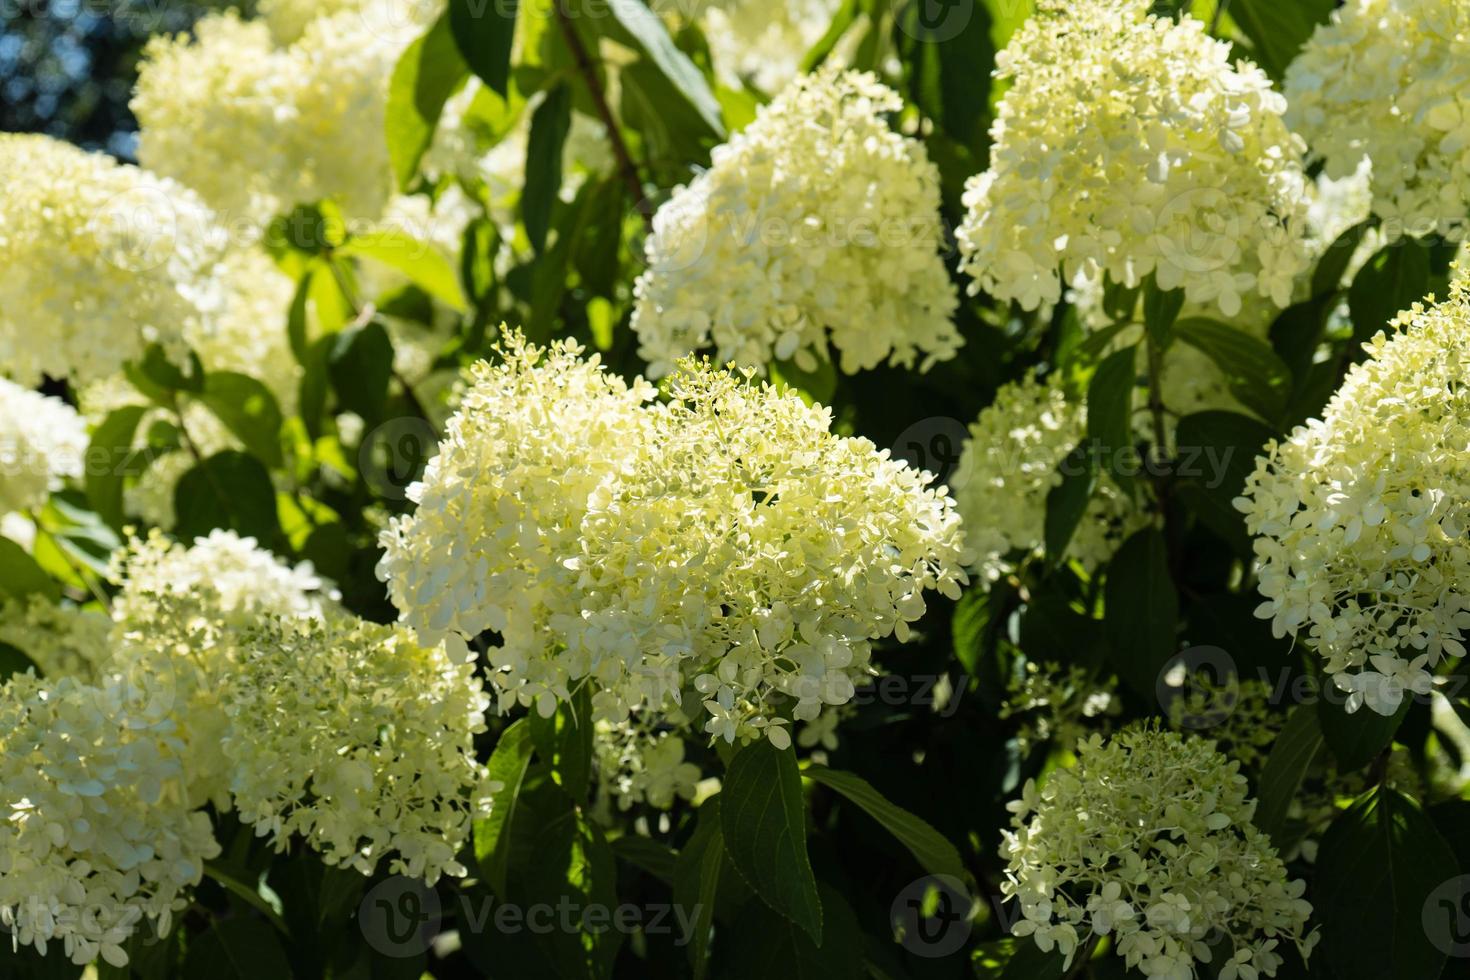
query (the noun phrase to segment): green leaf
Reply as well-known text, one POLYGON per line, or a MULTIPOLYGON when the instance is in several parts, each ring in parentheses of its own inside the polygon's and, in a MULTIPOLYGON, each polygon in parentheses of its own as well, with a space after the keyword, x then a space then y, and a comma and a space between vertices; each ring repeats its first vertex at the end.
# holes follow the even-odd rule
POLYGON ((373 321, 361 327, 345 329, 336 335, 328 357, 328 375, 342 407, 359 415, 371 425, 382 419, 386 402, 388 385, 392 374, 394 351, 385 329, 380 323, 373 321))
POLYGON ((1336 5, 1336 0, 1294 0, 1286 4, 1279 0, 1237 0, 1229 5, 1229 14, 1251 42, 1253 59, 1278 83, 1282 80, 1286 69, 1318 24, 1326 22, 1336 5))
POLYGON ((978 980, 1063 980, 1065 959, 1059 951, 1055 950, 1044 954, 1030 937, 1018 939, 1007 937, 978 945, 973 954, 971 964, 978 980))
POLYGON ((338 255, 365 258, 397 270, 426 293, 462 313, 469 307, 460 285, 455 267, 435 246, 398 230, 384 229, 353 236, 338 251, 338 255))
POLYGON ((1108 356, 1097 368, 1088 386, 1086 432, 1089 449, 1099 454, 1104 464, 1101 468, 1125 489, 1131 489, 1133 468, 1123 458, 1133 450, 1131 415, 1136 376, 1135 365, 1135 348, 1131 346, 1108 356))
POLYGON ((1379 787, 1339 816, 1325 834, 1318 853, 1313 901, 1323 932, 1318 951, 1338 980, 1436 980, 1444 969, 1447 951, 1437 947, 1425 927, 1436 910, 1430 907, 1434 890, 1459 873, 1456 856, 1429 818, 1413 800, 1388 787, 1379 787))
POLYGON ((771 908, 800 926, 817 943, 822 937, 822 908, 806 848, 805 805, 794 750, 777 750, 763 739, 739 750, 728 767, 721 795, 721 824, 728 853, 741 876, 771 908))
POLYGON ((1047 493, 1044 527, 1044 542, 1046 561, 1052 565, 1059 565, 1063 560, 1068 546, 1085 512, 1096 485, 1096 458, 1084 444, 1073 449, 1058 467, 1062 481, 1052 487, 1047 493))
MULTIPOLYGON (((1383 716, 1364 706, 1349 715, 1341 702, 1346 696, 1333 688, 1318 700, 1318 719, 1323 737, 1343 771, 1355 771, 1364 767, 1393 742, 1394 737, 1412 705, 1413 694, 1407 694, 1394 716, 1383 716)), ((1324 679, 1321 683, 1325 686, 1332 682, 1324 679)))
MULTIPOLYGON (((475 0, 455 0, 447 17, 442 15, 427 32, 408 46, 398 60, 390 80, 385 115, 386 138, 392 169, 399 189, 406 189, 413 183, 424 155, 430 147, 445 104, 464 82, 469 69, 455 44, 458 31, 451 35, 451 22, 460 7, 475 0)), ((502 0, 484 0, 497 10, 502 0)))
POLYGON ((1256 787, 1258 804, 1253 823, 1270 837, 1280 851, 1286 851, 1288 811, 1308 770, 1322 749, 1323 741, 1316 710, 1311 705, 1301 704, 1292 709, 1267 759, 1256 787))
POLYGON ((803 57, 800 67, 800 72, 805 75, 820 67, 834 49, 837 43, 856 20, 860 9, 859 0, 842 0, 823 36, 816 41, 803 57))
POLYGON ((1171 338, 1172 330, 1184 305, 1185 296, 1184 289, 1162 290, 1157 287, 1151 275, 1144 290, 1144 321, 1146 330, 1151 341, 1157 348, 1166 348, 1171 338))
POLYGON ((853 912, 842 895, 832 888, 822 886, 819 899, 829 911, 823 934, 818 938, 811 937, 789 921, 781 918, 759 903, 748 903, 726 933, 721 934, 722 980, 770 980, 777 977, 798 980, 852 980, 865 976, 862 955, 862 933, 853 912))
POLYGON ((542 761, 550 767, 554 782, 579 804, 587 804, 592 776, 592 714, 589 688, 584 684, 569 702, 560 703, 552 716, 545 718, 534 712, 528 719, 535 748, 542 761))
POLYGON ((458 51, 473 72, 492 90, 504 98, 508 96, 510 61, 519 4, 518 0, 449 0, 448 19, 458 51))
POLYGON ((977 149, 983 145, 988 111, 988 96, 995 56, 987 11, 972 4, 937 4, 920 1, 906 3, 896 12, 894 36, 905 72, 905 81, 911 100, 946 133, 962 147, 977 149))
POLYGON ((532 116, 525 161, 525 180, 521 198, 521 212, 528 239, 538 254, 543 252, 550 227, 553 209, 558 200, 563 178, 563 150, 571 119, 571 90, 567 84, 560 84, 549 91, 532 116))
POLYGON ((1105 612, 1104 625, 1114 666, 1118 673, 1138 694, 1151 700, 1155 698, 1158 673, 1175 653, 1178 612, 1178 595, 1170 574, 1165 539, 1159 529, 1147 528, 1137 532, 1127 539, 1109 562, 1105 590, 1105 612))
POLYGON ((92 432, 85 469, 85 490, 91 506, 112 527, 121 528, 125 519, 123 500, 125 478, 129 472, 128 461, 132 454, 132 445, 139 423, 147 410, 144 406, 130 405, 111 412, 92 432))
POLYGON ((635 833, 628 833, 610 842, 614 854, 620 859, 644 871, 667 884, 672 884, 676 870, 679 855, 670 846, 635 833))
POLYGON ((976 588, 965 591, 956 605, 951 624, 953 643, 956 658, 972 677, 978 674, 981 662, 990 647, 993 623, 989 591, 976 588))
POLYGON ((150 344, 142 358, 125 366, 125 373, 130 381, 143 393, 159 404, 171 405, 174 397, 179 392, 196 393, 202 390, 204 370, 196 354, 189 352, 189 369, 186 371, 173 362, 158 344, 150 344))
POLYGON ((1397 314, 1425 297, 1430 285, 1430 258, 1428 249, 1416 240, 1404 238, 1378 251, 1357 273, 1349 289, 1348 300, 1354 340, 1364 342, 1381 330, 1386 330, 1397 314))
POLYGON ((487 764, 489 778, 503 785, 493 796, 492 808, 488 816, 475 820, 473 827, 474 851, 478 867, 497 895, 506 896, 509 853, 509 826, 516 810, 521 789, 534 749, 530 724, 524 718, 509 726, 502 733, 487 764))
POLYGON ((42 671, 26 653, 11 644, 0 641, 0 685, 12 676, 34 670, 37 676, 42 676, 42 671))
POLYGON ((261 459, 269 468, 282 466, 280 439, 282 415, 272 392, 261 382, 243 374, 228 372, 216 372, 206 375, 204 391, 196 397, 243 443, 247 450, 261 459))
POLYGON ((815 370, 807 371, 798 366, 794 361, 776 361, 767 366, 772 382, 780 385, 785 385, 796 390, 808 404, 830 405, 837 388, 837 376, 835 367, 830 360, 824 359, 819 361, 815 370))
POLYGON ((17 599, 26 597, 32 594, 40 594, 54 601, 60 600, 61 590, 57 583, 50 578, 31 555, 26 552, 19 544, 8 538, 0 536, 0 592, 17 599))
POLYGON ((664 24, 641 0, 608 0, 607 7, 636 50, 641 52, 683 102, 692 107, 714 137, 722 139, 725 135, 719 103, 704 76, 686 54, 675 45, 664 24))
POLYGON ((839 793, 856 804, 876 820, 911 852, 923 870, 933 875, 947 875, 964 881, 969 875, 958 850, 932 826, 914 814, 890 802, 869 783, 858 775, 813 764, 803 772, 806 777, 839 793))
POLYGON ((175 487, 176 536, 182 540, 205 536, 215 529, 228 529, 258 540, 263 547, 270 547, 280 530, 278 520, 274 486, 264 465, 254 457, 242 452, 225 451, 208 458, 187 472, 175 487))
POLYGON ((215 919, 206 931, 190 938, 182 970, 183 980, 257 980, 263 976, 288 980, 293 974, 276 932, 264 920, 243 916, 215 919))
POLYGON ((1254 470, 1256 457, 1276 433, 1258 420, 1241 414, 1223 411, 1207 411, 1184 416, 1176 428, 1174 473, 1181 498, 1188 503, 1204 524, 1243 554, 1251 553, 1251 540, 1246 531, 1243 515, 1232 502, 1243 492, 1246 478, 1254 470))
POLYGON ((1340 234, 1329 247, 1314 269, 1311 280, 1311 294, 1313 298, 1336 293, 1339 288, 1351 260, 1367 232, 1374 226, 1374 219, 1369 219, 1358 223, 1340 234))
POLYGON ((703 980, 708 971, 710 938, 723 871, 727 860, 717 798, 700 807, 695 831, 679 854, 674 868, 672 893, 676 908, 683 909, 690 924, 688 954, 695 980, 703 980))
POLYGON ((570 906, 579 916, 573 929, 556 928, 547 932, 532 928, 534 938, 561 977, 601 980, 607 977, 624 934, 609 921, 619 902, 616 892, 616 861, 600 829, 593 824, 558 791, 552 791, 566 806, 563 811, 536 815, 541 819, 529 844, 533 856, 512 886, 512 901, 528 909, 537 906, 560 909, 570 906), (599 922, 587 918, 590 914, 601 912, 604 918, 599 922))
POLYGON ((1269 344, 1238 329, 1209 319, 1192 317, 1177 322, 1174 329, 1177 336, 1209 357, 1223 371, 1232 395, 1243 405, 1267 421, 1276 422, 1282 417, 1291 387, 1291 372, 1269 344))

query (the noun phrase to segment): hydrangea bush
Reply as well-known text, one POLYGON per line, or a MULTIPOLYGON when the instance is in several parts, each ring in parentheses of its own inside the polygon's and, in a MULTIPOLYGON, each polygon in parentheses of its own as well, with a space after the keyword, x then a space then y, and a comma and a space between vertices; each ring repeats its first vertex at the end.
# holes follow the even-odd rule
POLYGON ((1465 9, 1446 0, 1024 0, 1020 2, 257 0, 179 14, 110 82, 131 92, 138 132, 97 153, 86 130, 0 136, 0 927, 0 976, 36 980, 193 980, 218 976, 741 980, 775 975, 1000 980, 1438 980, 1463 973, 1470 762, 1467 340, 1465 9))

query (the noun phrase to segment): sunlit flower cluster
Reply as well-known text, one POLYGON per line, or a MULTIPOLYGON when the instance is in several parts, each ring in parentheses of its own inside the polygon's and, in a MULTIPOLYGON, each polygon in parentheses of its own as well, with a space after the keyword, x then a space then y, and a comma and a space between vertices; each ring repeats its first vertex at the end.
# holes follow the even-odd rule
POLYGON ((388 871, 434 882, 443 874, 463 877, 467 869, 456 858, 469 836, 472 819, 488 811, 491 786, 484 767, 474 758, 473 735, 484 730, 484 711, 489 703, 471 664, 454 664, 440 647, 424 648, 405 629, 331 617, 326 620, 296 619, 262 624, 242 632, 236 660, 222 679, 221 708, 226 718, 222 750, 228 762, 231 797, 242 819, 282 850, 297 833, 330 865, 354 868, 367 875, 392 851, 388 871))
POLYGON ((1284 441, 1270 443, 1237 502, 1255 539, 1260 591, 1266 598, 1256 615, 1271 619, 1275 635, 1306 633, 1338 686, 1349 692, 1348 711, 1365 704, 1381 714, 1394 714, 1406 692, 1428 694, 1432 670, 1444 656, 1464 656, 1463 631, 1470 626, 1470 551, 1463 538, 1467 526, 1466 447, 1470 445, 1470 392, 1464 381, 1470 360, 1470 288, 1461 282, 1446 301, 1429 307, 1417 303, 1367 343, 1368 359, 1353 367, 1319 419, 1308 420, 1284 441))
POLYGON ((216 309, 212 275, 225 243, 212 215, 194 195, 176 183, 45 136, 0 134, 0 172, 27 177, 7 181, 0 202, 0 347, 0 373, 24 385, 35 385, 45 375, 85 382, 113 374, 155 341, 175 348, 184 330, 216 309))
POLYGON ((1470 107, 1463 95, 1470 83, 1470 9, 1458 0, 1350 0, 1335 10, 1329 22, 1318 27, 1288 69, 1284 89, 1291 107, 1286 118, 1324 161, 1327 175, 1339 179, 1353 174, 1366 156, 1371 162, 1372 207, 1390 238, 1439 232, 1458 239, 1464 237, 1470 208, 1470 107))
POLYGON ((260 226, 293 206, 331 197, 349 218, 376 218, 393 190, 384 130, 388 82, 397 58, 419 30, 411 19, 371 6, 344 10, 306 22, 299 38, 281 46, 263 21, 244 21, 232 12, 207 16, 195 25, 192 36, 156 37, 147 46, 131 106, 140 123, 138 154, 145 166, 189 185, 240 229, 260 226))
POLYGON ((1183 288, 1190 302, 1213 304, 1232 317, 1248 294, 1267 296, 1279 307, 1289 304, 1295 276, 1306 267, 1303 144, 1281 121, 1287 104, 1260 69, 1246 61, 1232 62, 1230 44, 1210 37, 1201 21, 1149 15, 1145 0, 1045 0, 997 58, 997 75, 1011 82, 992 128, 991 169, 970 179, 964 196, 968 216, 958 232, 964 268, 975 280, 972 286, 1030 309, 1058 300, 1062 283, 1079 274, 1135 285, 1152 272, 1163 289, 1183 288))
POLYGON ((747 128, 714 151, 711 166, 658 210, 646 248, 648 268, 638 279, 633 325, 653 377, 668 373, 682 355, 714 347, 717 359, 763 370, 770 362, 791 359, 806 371, 831 358, 849 375, 886 362, 926 370, 935 362, 953 357, 962 340, 950 319, 956 307, 955 289, 943 264, 938 172, 920 142, 895 132, 883 116, 901 109, 902 99, 867 73, 825 71, 793 81, 747 128))
POLYGON ((868 440, 834 436, 829 410, 731 373, 687 361, 671 383, 668 402, 649 403, 652 392, 642 380, 628 387, 566 343, 544 352, 512 338, 501 366, 480 365, 436 458, 410 494, 420 508, 385 532, 380 571, 407 623, 436 637, 449 630, 467 639, 494 629, 504 640, 487 654, 503 708, 518 701, 548 715, 576 681, 591 676, 599 685, 592 701, 597 718, 617 724, 636 712, 679 703, 691 686, 704 701, 707 732, 730 741, 768 734, 778 746, 790 742, 776 703, 793 700, 798 721, 849 700, 867 667, 872 641, 895 633, 901 642, 924 611, 926 589, 958 597, 962 549, 958 518, 944 491, 925 488, 926 477, 878 452, 868 440))
POLYGON ((262 250, 242 249, 229 252, 217 270, 220 292, 220 307, 217 315, 185 330, 185 339, 209 372, 239 372, 262 382, 269 388, 284 411, 294 409, 301 370, 290 348, 286 321, 296 286, 262 250))
POLYGON ((1266 836, 1251 823, 1256 803, 1248 799, 1246 779, 1208 740, 1166 732, 1132 729, 1105 740, 1095 734, 1079 745, 1077 767, 1052 771, 1040 788, 1028 780, 1021 799, 1010 804, 1013 829, 1005 833, 1000 855, 1008 861, 1002 893, 1019 903, 1022 918, 1012 932, 1031 937, 1043 951, 1060 950, 1069 965, 1077 950, 1093 936, 1109 936, 1128 967, 1152 977, 1183 978, 1217 975, 1198 966, 1213 961, 1211 945, 1222 938, 1228 943, 1218 974, 1224 980, 1274 976, 1282 958, 1276 947, 1289 940, 1307 957, 1318 936, 1305 931, 1312 906, 1302 898, 1305 882, 1287 880, 1285 868, 1266 836))
POLYGON ((27 512, 42 505, 50 493, 59 489, 64 480, 82 476, 88 443, 85 423, 74 409, 59 399, 41 394, 0 378, 0 513, 27 512))
POLYGON ((10 599, 0 604, 0 643, 7 644, 21 651, 35 664, 42 676, 49 678, 68 677, 90 680, 98 666, 108 658, 109 636, 112 624, 107 615, 99 611, 54 603, 41 595, 33 594, 25 599, 10 599))
MULTIPOLYGON (((1064 479, 1060 467, 1086 435, 1086 407, 1069 399, 1055 379, 1044 381, 1031 376, 1001 387, 994 401, 969 428, 970 435, 951 481, 977 571, 990 582, 1016 568, 1016 561, 1040 554, 1043 548, 1047 493, 1064 479)), ((1065 554, 1091 571, 1106 563, 1128 533, 1146 524, 1147 515, 1106 478, 1100 480, 1065 554)))
POLYGON ((33 945, 42 953, 54 942, 73 963, 86 964, 99 957, 116 967, 129 961, 123 946, 134 932, 149 922, 162 935, 169 931, 173 914, 187 906, 187 890, 201 880, 204 861, 220 853, 207 815, 190 809, 184 791, 183 746, 170 719, 152 712, 124 686, 92 687, 68 677, 46 682, 30 674, 13 676, 0 690, 0 803, 7 817, 0 825, 0 921, 19 945, 33 945))

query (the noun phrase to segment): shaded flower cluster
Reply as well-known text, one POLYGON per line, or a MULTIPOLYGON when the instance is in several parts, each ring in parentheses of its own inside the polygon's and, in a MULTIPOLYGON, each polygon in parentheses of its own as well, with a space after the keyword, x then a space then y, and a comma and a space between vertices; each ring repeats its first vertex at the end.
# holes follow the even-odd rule
POLYGON ((992 127, 991 169, 970 179, 964 196, 967 216, 958 233, 964 268, 975 280, 972 287, 1030 309, 1058 300, 1062 284, 1080 274, 1134 286, 1152 273, 1163 289, 1182 288, 1190 302, 1213 305, 1233 317, 1246 295, 1268 296, 1278 307, 1289 304, 1294 278, 1306 265, 1303 144, 1281 121, 1287 103, 1257 66, 1231 59, 1230 44, 1211 38, 1199 20, 1151 16, 1145 0, 1046 0, 997 58, 997 76, 1011 81, 992 127))
POLYGON ((953 357, 962 340, 950 320, 957 304, 955 289, 943 265, 938 172, 920 142, 895 132, 883 116, 901 109, 903 100, 869 73, 824 71, 795 80, 744 130, 714 151, 711 166, 658 210, 646 249, 648 268, 637 280, 633 326, 652 377, 666 375, 681 356, 714 347, 716 359, 764 370, 771 362, 791 359, 805 371, 833 358, 849 374, 887 363, 926 370, 935 362, 953 357))
POLYGON ((1152 977, 1189 980, 1214 959, 1213 944, 1222 937, 1227 947, 1217 976, 1229 980, 1274 975, 1283 958, 1276 947, 1289 940, 1307 957, 1318 936, 1305 932, 1312 905, 1302 899, 1304 881, 1288 881, 1285 868, 1266 837, 1251 822, 1256 803, 1246 796, 1246 778, 1207 740, 1147 729, 1130 729, 1105 741, 1096 734, 1079 745, 1076 768, 1054 770, 1040 788, 1028 780, 1021 799, 1010 804, 1013 830, 1005 832, 1000 855, 1008 861, 1003 893, 1020 904, 1022 919, 1012 932, 1033 938, 1041 949, 1063 952, 1067 963, 1092 936, 1110 936, 1126 965, 1152 977))

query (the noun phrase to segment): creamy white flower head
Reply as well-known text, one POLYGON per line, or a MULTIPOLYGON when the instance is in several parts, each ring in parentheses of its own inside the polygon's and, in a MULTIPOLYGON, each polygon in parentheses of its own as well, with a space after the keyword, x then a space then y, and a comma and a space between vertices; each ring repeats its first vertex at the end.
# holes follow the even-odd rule
POLYGON ((388 82, 399 55, 419 32, 413 23, 388 15, 377 17, 370 8, 342 10, 307 22, 299 39, 279 47, 265 22, 245 22, 232 12, 207 16, 194 25, 193 36, 155 37, 146 48, 131 106, 140 123, 138 155, 143 164, 194 188, 244 236, 295 205, 333 198, 348 219, 377 218, 393 189, 384 130, 388 82))
POLYGON ((1233 980, 1274 975, 1283 958, 1274 949, 1288 939, 1307 957, 1318 936, 1306 934, 1311 905, 1301 897, 1306 883, 1291 880, 1268 838, 1251 823, 1256 801, 1247 799, 1247 779, 1208 740, 1153 730, 1133 728, 1105 740, 1095 734, 1078 745, 1076 768, 1054 770, 1040 788, 1028 780, 1020 800, 1011 803, 1012 830, 1005 833, 1000 855, 1009 862, 1001 892, 1019 902, 1022 918, 1011 932, 1032 938, 1043 951, 1060 950, 1068 962, 1092 936, 1111 936, 1118 954, 1145 976, 1189 979, 1202 975, 1196 964, 1211 961, 1211 944, 1223 937, 1230 947, 1219 976, 1233 980))
POLYGON ((958 233, 964 268, 976 281, 971 286, 1030 309, 1058 300, 1062 283, 1079 274, 1135 285, 1152 272, 1163 289, 1182 288, 1190 302, 1212 304, 1232 317, 1248 294, 1267 296, 1279 307, 1289 304, 1295 275, 1306 267, 1303 144, 1282 122, 1285 101, 1258 66, 1230 59, 1230 44, 1211 38, 1199 20, 1151 16, 1145 0, 1045 0, 997 58, 997 76, 1011 81, 992 125, 991 169, 970 179, 964 198, 968 214, 958 233))
POLYGON ((288 315, 296 286, 261 249, 232 249, 217 270, 221 288, 219 315, 186 330, 185 339, 209 372, 225 371, 242 373, 266 384, 285 413, 293 412, 297 401, 301 368, 291 350, 287 330, 288 315))
POLYGON ((938 173, 920 142, 893 131, 883 115, 900 110, 903 100, 869 73, 824 71, 795 80, 744 130, 713 152, 711 168, 681 189, 657 212, 646 247, 648 267, 635 284, 637 300, 632 322, 652 376, 666 375, 681 356, 714 347, 717 359, 763 370, 771 361, 792 359, 806 371, 833 357, 849 375, 886 362, 926 370, 935 362, 953 357, 962 341, 950 319, 958 300, 944 264, 938 173))
POLYGON ((33 661, 43 676, 50 678, 67 676, 90 681, 97 666, 108 659, 112 622, 104 612, 54 603, 39 594, 34 594, 25 599, 10 599, 0 604, 0 642, 18 649, 33 661))
POLYGON ((627 810, 643 802, 655 809, 668 810, 676 799, 692 800, 702 773, 699 766, 685 760, 686 748, 682 731, 652 731, 647 726, 630 721, 617 724, 598 722, 594 734, 594 757, 601 791, 616 800, 619 810, 627 810))
MULTIPOLYGON (((1031 376, 1000 388, 993 403, 973 423, 951 482, 976 570, 990 582, 1014 570, 1018 558, 1038 557, 1043 549, 1047 493, 1063 479, 1058 469, 1086 434, 1086 409, 1084 403, 1070 401, 1055 378, 1045 381, 1031 376)), ((1106 478, 1100 480, 1068 547, 1065 557, 1079 562, 1090 572, 1105 564, 1127 535, 1147 524, 1148 515, 1106 478)))
POLYGON ((211 277, 224 248, 223 234, 197 196, 174 182, 45 136, 0 134, 0 172, 25 177, 8 180, 0 202, 0 371, 24 385, 37 384, 43 375, 86 382, 115 373, 154 341, 174 348, 186 328, 211 314, 217 305, 211 277))
POLYGON ((1268 444, 1237 503, 1255 540, 1260 592, 1267 598, 1256 614, 1271 619, 1275 635, 1307 633, 1337 685, 1349 692, 1348 711, 1365 703, 1378 713, 1393 714, 1407 692, 1428 694, 1432 670, 1444 656, 1464 656, 1463 631, 1470 626, 1470 552, 1463 539, 1470 522, 1470 487, 1465 481, 1467 448, 1470 444, 1470 394, 1464 382, 1470 359, 1470 286, 1461 281, 1446 301, 1428 307, 1417 303, 1366 344, 1369 359, 1353 367, 1319 418, 1298 427, 1285 441, 1268 444))
POLYGON ((726 84, 736 88, 745 81, 767 94, 777 92, 798 75, 804 57, 827 31, 841 4, 839 0, 715 0, 704 6, 701 22, 716 72, 726 84))
POLYGON ((51 492, 60 488, 64 480, 82 476, 89 439, 83 419, 72 407, 59 399, 41 394, 0 378, 0 514, 29 511, 42 506, 51 492))
POLYGON ((173 913, 188 906, 187 891, 201 880, 204 861, 220 853, 207 815, 190 809, 184 796, 184 748, 169 718, 152 713, 132 689, 119 686, 91 687, 68 677, 46 682, 27 674, 14 676, 0 688, 0 804, 7 816, 0 826, 0 921, 18 945, 33 945, 44 954, 53 942, 75 964, 88 964, 99 958, 119 968, 129 961, 123 946, 132 934, 150 922, 160 935, 169 932, 173 913))
POLYGON ((276 42, 285 46, 299 40, 313 21, 342 12, 356 13, 371 25, 381 25, 388 30, 399 30, 408 25, 422 29, 432 24, 445 6, 444 0, 259 0, 256 13, 267 23, 276 42))
POLYGON ((1381 218, 1388 238, 1436 232, 1463 239, 1470 210, 1470 105, 1463 97, 1470 84, 1470 11, 1461 0, 1348 0, 1317 28, 1288 69, 1284 89, 1290 105, 1286 120, 1303 135, 1332 178, 1350 177, 1366 157, 1371 163, 1372 211, 1381 218))
POLYGON ((567 344, 543 352, 512 337, 502 366, 482 365, 421 485, 410 488, 419 510, 389 526, 379 569, 407 623, 436 636, 450 630, 467 639, 492 628, 504 638, 488 655, 503 710, 518 701, 548 716, 574 683, 590 675, 597 683, 594 714, 611 722, 678 703, 687 685, 704 695, 711 733, 733 740, 767 733, 777 743, 790 739, 772 705, 794 699, 799 720, 852 698, 855 679, 866 673, 871 641, 895 634, 903 641, 926 607, 922 593, 934 588, 956 598, 962 580, 959 520, 945 492, 864 440, 832 435, 830 412, 785 392, 689 361, 673 379, 667 403, 647 404, 653 391, 641 380, 628 387, 567 344))
POLYGON ((390 851, 388 871, 434 882, 443 874, 462 878, 468 871, 456 858, 469 838, 472 820, 487 813, 492 785, 474 753, 473 736, 485 730, 484 712, 489 703, 472 664, 454 664, 441 647, 425 648, 407 630, 334 616, 324 620, 296 619, 263 622, 240 633, 237 657, 219 679, 225 724, 223 752, 228 764, 230 792, 241 817, 282 851, 298 833, 327 863, 370 874, 390 851))

